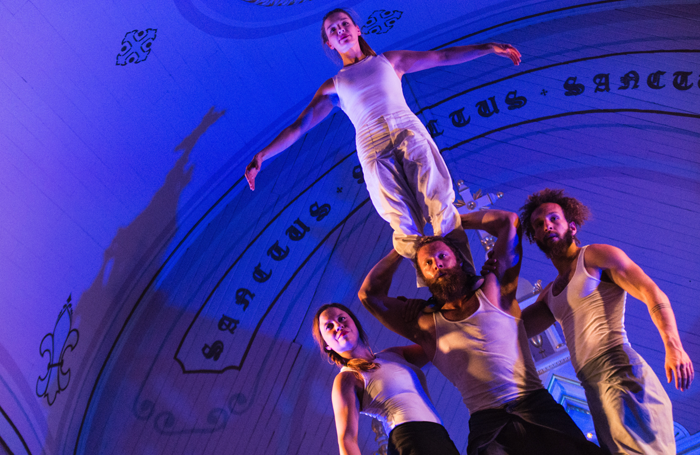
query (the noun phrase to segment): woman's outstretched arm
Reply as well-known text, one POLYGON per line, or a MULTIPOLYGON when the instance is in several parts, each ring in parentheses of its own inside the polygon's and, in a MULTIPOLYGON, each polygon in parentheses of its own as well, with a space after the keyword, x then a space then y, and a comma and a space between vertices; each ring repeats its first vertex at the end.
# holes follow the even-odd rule
POLYGON ((406 74, 423 70, 439 66, 445 66, 463 63, 492 53, 501 57, 510 58, 515 65, 519 65, 522 57, 516 48, 509 44, 493 43, 487 43, 485 44, 458 46, 432 51, 412 51, 402 50, 385 52, 384 55, 392 64, 399 77, 406 74))
POLYGON ((292 124, 284 129, 274 140, 254 156, 252 160, 247 166, 245 171, 245 175, 251 190, 255 190, 255 179, 261 168, 262 162, 284 151, 309 130, 315 126, 325 118, 331 111, 336 104, 337 97, 333 80, 329 78, 318 90, 309 104, 292 124))

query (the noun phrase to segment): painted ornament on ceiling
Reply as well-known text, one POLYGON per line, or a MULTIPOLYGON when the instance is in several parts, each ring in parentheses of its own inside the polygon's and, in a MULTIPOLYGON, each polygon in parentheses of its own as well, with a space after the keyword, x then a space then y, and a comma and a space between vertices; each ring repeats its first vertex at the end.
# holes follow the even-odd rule
POLYGON ((57 318, 53 332, 45 335, 40 344, 40 353, 42 358, 48 353, 48 362, 46 374, 37 378, 36 393, 40 398, 46 397, 48 404, 52 405, 56 398, 57 394, 66 389, 70 380, 70 369, 64 371, 64 357, 67 352, 72 350, 78 345, 79 335, 77 329, 72 329, 72 313, 71 296, 70 295, 57 318))
POLYGON ((116 65, 124 66, 128 63, 139 63, 146 60, 150 53, 152 44, 156 37, 157 29, 149 29, 143 31, 135 30, 127 32, 122 42, 122 46, 116 60, 116 65))
POLYGON ((394 24, 401 18, 403 12, 396 10, 392 11, 382 10, 375 10, 369 17, 361 29, 363 34, 382 34, 386 33, 393 28, 394 24))

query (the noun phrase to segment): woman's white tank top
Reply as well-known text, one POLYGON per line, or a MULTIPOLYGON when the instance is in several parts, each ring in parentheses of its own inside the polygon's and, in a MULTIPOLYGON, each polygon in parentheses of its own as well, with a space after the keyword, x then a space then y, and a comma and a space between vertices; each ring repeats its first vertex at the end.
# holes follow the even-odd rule
MULTIPOLYGON (((442 424, 428 394, 425 375, 419 368, 408 362, 399 354, 384 351, 377 354, 375 361, 381 368, 365 372, 358 372, 364 380, 364 389, 361 396, 360 407, 361 413, 377 418, 383 423, 387 434, 396 426, 405 422, 418 421, 432 422, 442 424)), ((341 371, 356 371, 344 366, 341 371)))
POLYGON ((412 113, 405 100, 402 89, 401 82, 392 65, 385 56, 383 54, 376 56, 368 56, 358 62, 343 68, 333 78, 341 109, 348 115, 356 130, 360 131, 363 125, 384 115, 405 111, 412 113))
POLYGON ((554 317, 561 324, 571 358, 576 373, 591 359, 613 347, 629 342, 624 326, 624 316, 627 293, 616 284, 602 281, 593 277, 586 271, 584 259, 587 246, 583 246, 579 254, 574 275, 564 290, 557 296, 553 295, 551 285, 548 292, 547 304, 554 317))

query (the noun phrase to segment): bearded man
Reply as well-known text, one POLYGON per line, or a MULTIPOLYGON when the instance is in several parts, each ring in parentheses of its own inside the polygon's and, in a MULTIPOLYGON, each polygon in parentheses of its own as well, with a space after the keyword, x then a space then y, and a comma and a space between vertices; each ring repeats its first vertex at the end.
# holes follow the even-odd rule
POLYGON ((405 318, 406 308, 425 307, 428 303, 423 300, 402 300, 388 295, 392 279, 402 258, 393 250, 376 265, 366 277, 358 295, 364 306, 389 329, 420 345, 441 373, 458 388, 470 413, 468 454, 572 454, 599 453, 600 449, 586 439, 561 405, 557 404, 543 386, 537 374, 515 296, 522 255, 520 225, 517 214, 492 210, 461 215, 464 229, 481 229, 497 237, 493 250, 499 266, 486 275, 480 289, 472 290, 473 279, 461 267, 464 260, 450 240, 440 237, 423 238, 419 243, 416 256, 416 268, 437 301, 437 311, 405 318))
POLYGON ((562 326, 574 369, 585 390, 599 443, 607 452, 615 454, 676 454, 676 449, 670 400, 658 378, 644 360, 630 346, 624 326, 625 305, 627 293, 644 302, 662 338, 666 353, 665 366, 668 383, 675 377, 675 387, 683 391, 689 387, 694 377, 694 368, 682 345, 669 299, 649 277, 620 249, 610 245, 596 244, 580 247, 576 234, 589 215, 589 209, 574 198, 565 196, 562 190, 546 189, 529 196, 521 211, 521 221, 528 239, 536 242, 559 272, 557 278, 543 290, 536 302, 522 312, 528 338, 537 335, 557 320, 562 326))

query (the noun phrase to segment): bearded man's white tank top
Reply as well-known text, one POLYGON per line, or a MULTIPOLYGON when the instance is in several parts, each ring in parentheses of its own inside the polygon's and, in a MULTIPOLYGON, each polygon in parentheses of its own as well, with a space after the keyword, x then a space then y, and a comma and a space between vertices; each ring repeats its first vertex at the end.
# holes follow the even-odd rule
POLYGON ((561 324, 574 369, 577 373, 587 362, 613 347, 629 343, 624 326, 624 316, 627 292, 614 283, 602 281, 591 276, 586 270, 584 258, 587 245, 580 249, 574 274, 567 286, 560 294, 554 296, 550 285, 547 298, 547 304, 554 317, 561 324))
POLYGON ((446 378, 451 381, 460 392, 467 407, 472 414, 480 410, 498 407, 528 392, 539 390, 543 388, 535 367, 522 320, 509 315, 491 303, 480 289, 475 293, 479 303, 479 307, 476 312, 467 318, 459 321, 450 321, 444 318, 440 312, 433 313, 436 331, 436 352, 433 363, 446 378))

